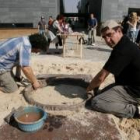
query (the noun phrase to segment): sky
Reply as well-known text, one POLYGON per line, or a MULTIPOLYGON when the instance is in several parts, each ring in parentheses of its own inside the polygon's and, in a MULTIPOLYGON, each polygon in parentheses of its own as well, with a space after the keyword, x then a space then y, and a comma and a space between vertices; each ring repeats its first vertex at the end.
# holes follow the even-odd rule
POLYGON ((64 2, 65 9, 65 13, 77 13, 78 11, 77 7, 79 0, 63 0, 64 2))

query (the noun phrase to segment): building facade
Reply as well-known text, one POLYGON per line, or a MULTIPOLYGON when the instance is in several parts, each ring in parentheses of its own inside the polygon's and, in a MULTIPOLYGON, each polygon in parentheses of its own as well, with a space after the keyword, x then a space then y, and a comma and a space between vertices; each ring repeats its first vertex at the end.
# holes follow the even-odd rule
POLYGON ((125 16, 129 14, 130 12, 134 11, 138 13, 139 15, 140 13, 140 0, 102 0, 101 16, 101 21, 104 21, 108 19, 114 19, 118 21, 120 21, 124 18, 122 17, 125 16))
POLYGON ((118 21, 120 21, 124 18, 122 17, 125 16, 129 14, 130 12, 135 11, 139 13, 140 13, 140 0, 80 0, 82 4, 80 12, 85 13, 85 12, 90 13, 94 13, 97 18, 99 22, 104 22, 106 20, 110 19, 114 19, 118 21))
MULTIPOLYGON (((65 10, 64 3, 65 0, 0 0, 0 25, 9 23, 10 24, 16 24, 20 23, 25 24, 32 24, 33 27, 37 27, 38 21, 39 21, 41 16, 44 16, 46 21, 48 21, 48 17, 51 16, 56 19, 57 14, 61 13, 63 14, 65 10)), ((79 0, 79 2, 77 5, 78 10, 79 14, 84 15, 86 20, 87 19, 87 15, 89 15, 89 13, 94 13, 99 22, 103 22, 106 20, 110 19, 114 19, 118 21, 122 20, 124 15, 126 15, 130 12, 132 11, 136 11, 140 13, 140 0, 79 0)))
POLYGON ((60 0, 0 0, 0 24, 16 24, 20 23, 27 24, 31 23, 34 26, 32 27, 37 27, 38 21, 39 21, 41 16, 44 16, 46 21, 47 21, 49 16, 54 16, 52 17, 56 18, 57 14, 60 13, 60 0))

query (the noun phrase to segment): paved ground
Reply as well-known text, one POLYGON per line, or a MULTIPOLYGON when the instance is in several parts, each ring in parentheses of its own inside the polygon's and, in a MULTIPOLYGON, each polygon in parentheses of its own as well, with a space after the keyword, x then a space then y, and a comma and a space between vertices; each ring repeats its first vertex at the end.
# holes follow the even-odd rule
POLYGON ((105 46, 105 42, 104 44, 103 40, 101 40, 101 37, 97 37, 97 42, 95 46, 88 45, 84 45, 83 48, 83 58, 86 59, 90 59, 94 61, 102 61, 107 60, 110 54, 111 50, 106 44, 105 46))
MULTIPOLYGON (((97 36, 97 41, 95 46, 87 45, 88 44, 84 45, 83 46, 83 59, 86 59, 94 61, 106 61, 108 58, 110 54, 111 50, 105 43, 102 39, 101 37, 97 36)), ((50 49, 51 50, 52 48, 52 53, 55 49, 54 44, 51 44, 50 49)), ((87 34, 85 37, 86 41, 87 39, 87 34)), ((70 42, 73 42, 73 39, 71 39, 70 42)), ((61 49, 62 49, 62 47, 58 47, 61 49)), ((54 55, 53 53, 52 55, 54 55)))

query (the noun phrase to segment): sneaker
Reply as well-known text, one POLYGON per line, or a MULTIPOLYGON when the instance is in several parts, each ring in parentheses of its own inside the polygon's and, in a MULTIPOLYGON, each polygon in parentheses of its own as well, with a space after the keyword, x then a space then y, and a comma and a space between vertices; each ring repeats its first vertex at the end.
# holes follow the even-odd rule
POLYGON ((93 46, 95 46, 95 43, 90 44, 93 46))

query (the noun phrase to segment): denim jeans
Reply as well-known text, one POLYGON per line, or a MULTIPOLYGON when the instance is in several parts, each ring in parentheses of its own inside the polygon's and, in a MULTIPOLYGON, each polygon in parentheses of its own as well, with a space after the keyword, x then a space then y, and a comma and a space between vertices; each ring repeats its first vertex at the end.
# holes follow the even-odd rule
POLYGON ((137 31, 129 31, 128 33, 128 37, 129 37, 131 41, 135 42, 136 40, 137 31))
POLYGON ((39 30, 39 34, 44 35, 45 35, 45 30, 39 30))

